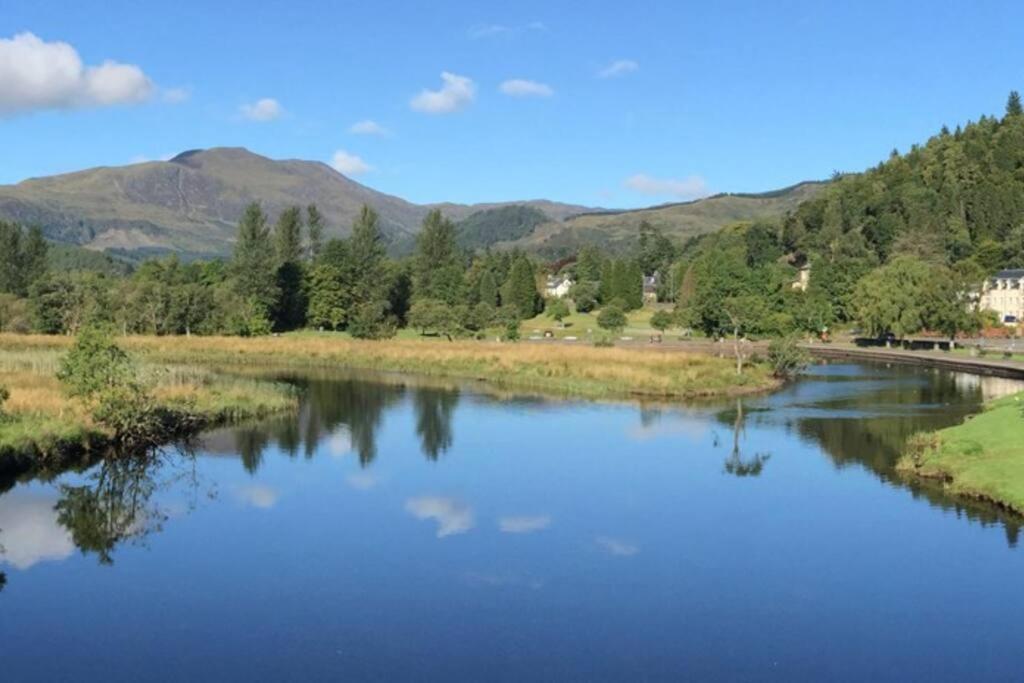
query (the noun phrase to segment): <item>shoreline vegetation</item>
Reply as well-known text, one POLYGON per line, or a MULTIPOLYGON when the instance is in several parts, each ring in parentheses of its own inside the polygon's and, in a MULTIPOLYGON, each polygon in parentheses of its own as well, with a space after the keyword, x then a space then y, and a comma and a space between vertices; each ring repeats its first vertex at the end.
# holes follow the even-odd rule
MULTIPOLYGON (((251 370, 334 369, 399 373, 430 378, 485 382, 494 388, 581 399, 646 399, 677 400, 735 396, 772 390, 781 384, 766 363, 750 363, 737 375, 733 359, 686 352, 472 341, 410 340, 369 341, 348 339, 331 334, 308 333, 250 338, 228 337, 116 337, 116 345, 137 360, 140 380, 148 386, 153 406, 161 412, 163 443, 209 427, 295 409, 298 397, 289 385, 252 376, 251 370)), ((115 433, 97 420, 81 402, 73 400, 59 379, 63 360, 78 343, 74 337, 0 334, 0 386, 6 387, 10 395, 0 407, 0 470, 22 471, 36 465, 65 465, 84 455, 104 453, 116 443, 115 433)))
POLYGON ((904 477, 942 486, 943 490, 958 497, 989 502, 1014 514, 1024 516, 1024 417, 1022 411, 1024 396, 1024 392, 989 402, 981 413, 968 418, 961 424, 934 432, 918 434, 910 439, 904 455, 897 464, 897 470, 904 477))
MULTIPOLYGON (((738 376, 734 360, 700 353, 577 346, 427 339, 356 340, 329 333, 302 333, 261 337, 168 337, 138 336, 118 337, 118 343, 145 362, 210 367, 332 368, 403 373, 451 379, 489 382, 505 388, 582 398, 642 398, 685 399, 748 394, 771 390, 780 384, 766 364, 749 363, 738 376)), ((42 350, 58 353, 72 346, 72 337, 0 334, 0 356, 42 350)))
MULTIPOLYGON (((11 345, 8 338, 0 345, 0 386, 6 399, 0 402, 0 472, 15 473, 39 466, 61 468, 80 460, 106 453, 116 445, 117 433, 110 425, 102 423, 84 402, 73 399, 59 378, 62 358, 73 340, 69 338, 64 345, 30 344, 11 345)), ((143 359, 138 368, 139 380, 146 386, 154 420, 158 421, 160 443, 168 443, 212 426, 256 418, 297 408, 297 395, 291 386, 261 379, 235 376, 204 367, 143 359)))

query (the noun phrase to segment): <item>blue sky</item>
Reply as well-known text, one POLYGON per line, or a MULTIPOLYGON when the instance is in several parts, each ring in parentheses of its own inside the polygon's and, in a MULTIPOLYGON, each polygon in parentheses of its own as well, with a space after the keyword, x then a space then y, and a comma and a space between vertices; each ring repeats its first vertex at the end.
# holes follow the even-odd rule
POLYGON ((721 191, 760 191, 874 165, 891 151, 924 140, 941 126, 1001 112, 1009 89, 1024 89, 1019 26, 1024 25, 1024 3, 998 2, 642 2, 633 4, 582 2, 253 2, 95 3, 4 0, 0 20, 0 183, 94 166, 163 158, 189 148, 241 145, 272 157, 332 161, 371 187, 415 201, 492 201, 543 197, 588 205, 639 206, 721 191), (371 120, 387 134, 357 134, 352 125, 371 120), (69 48, 81 62, 78 74, 66 69, 69 48))

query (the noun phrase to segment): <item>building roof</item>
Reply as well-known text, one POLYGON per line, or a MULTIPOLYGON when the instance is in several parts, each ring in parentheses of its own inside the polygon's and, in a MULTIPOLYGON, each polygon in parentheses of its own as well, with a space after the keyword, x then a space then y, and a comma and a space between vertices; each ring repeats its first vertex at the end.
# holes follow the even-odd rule
POLYGON ((998 272, 992 277, 995 279, 1009 279, 1024 278, 1024 268, 1020 269, 1005 269, 998 272))

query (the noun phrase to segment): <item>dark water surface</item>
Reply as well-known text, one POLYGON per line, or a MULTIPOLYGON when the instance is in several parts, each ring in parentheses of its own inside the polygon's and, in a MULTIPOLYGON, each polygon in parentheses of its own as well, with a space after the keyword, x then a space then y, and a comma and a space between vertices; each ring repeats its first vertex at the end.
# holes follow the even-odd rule
POLYGON ((206 435, 191 456, 172 453, 146 461, 109 462, 47 481, 8 482, 0 500, 0 566, 7 578, 0 596, 0 681, 271 680, 1022 680, 1020 620, 1024 614, 1024 550, 1017 547, 1018 523, 983 507, 962 508, 932 491, 908 488, 893 475, 893 464, 908 434, 956 422, 977 409, 983 397, 1022 388, 1011 382, 912 368, 837 365, 815 367, 807 377, 772 396, 687 408, 532 400, 361 378, 292 378, 306 390, 300 415, 206 435))

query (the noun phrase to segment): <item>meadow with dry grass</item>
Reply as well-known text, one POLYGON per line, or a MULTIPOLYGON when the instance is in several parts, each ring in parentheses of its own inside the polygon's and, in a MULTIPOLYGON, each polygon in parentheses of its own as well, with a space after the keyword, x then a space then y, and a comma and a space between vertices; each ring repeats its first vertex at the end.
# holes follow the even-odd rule
MULTIPOLYGON (((742 375, 736 374, 733 360, 675 350, 600 348, 553 343, 505 343, 478 341, 410 340, 358 341, 326 333, 304 333, 270 337, 124 337, 119 342, 127 349, 152 362, 192 366, 297 367, 328 367, 399 372, 454 379, 488 381, 500 387, 588 398, 653 398, 669 400, 741 394, 766 390, 777 385, 768 368, 758 364, 749 364, 742 375)), ((58 351, 69 346, 72 340, 60 337, 0 335, 0 357, 21 351, 58 351)))
MULTIPOLYGON (((9 396, 0 409, 0 455, 25 454, 44 456, 51 453, 102 444, 105 436, 104 430, 95 424, 81 404, 68 398, 56 376, 61 355, 72 340, 66 338, 52 344, 53 338, 5 336, 0 343, 0 385, 7 388, 9 396)), ((207 424, 250 418, 293 408, 298 400, 290 387, 267 381, 224 374, 202 367, 146 361, 142 365, 143 378, 157 404, 207 424)))

